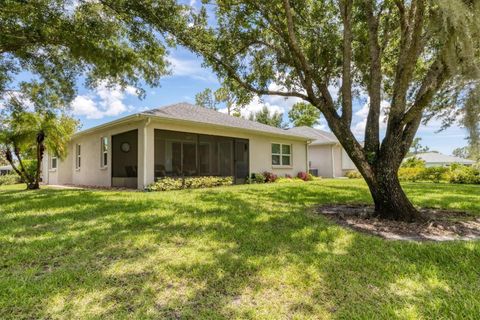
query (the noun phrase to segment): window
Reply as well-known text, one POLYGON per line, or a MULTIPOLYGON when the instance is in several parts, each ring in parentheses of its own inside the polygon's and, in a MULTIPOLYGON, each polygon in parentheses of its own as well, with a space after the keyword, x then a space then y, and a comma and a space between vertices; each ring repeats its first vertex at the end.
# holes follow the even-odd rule
POLYGON ((108 151, 109 147, 108 138, 106 137, 102 137, 101 140, 101 168, 106 168, 108 165, 108 151))
POLYGON ((51 158, 50 165, 50 169, 54 170, 57 169, 57 158, 56 156, 52 156, 51 158))
POLYGON ((81 145, 77 144, 76 147, 76 168, 77 170, 81 168, 81 145))
POLYGON ((292 163, 291 158, 291 145, 287 144, 283 144, 273 143, 272 146, 272 165, 283 166, 291 166, 292 163))

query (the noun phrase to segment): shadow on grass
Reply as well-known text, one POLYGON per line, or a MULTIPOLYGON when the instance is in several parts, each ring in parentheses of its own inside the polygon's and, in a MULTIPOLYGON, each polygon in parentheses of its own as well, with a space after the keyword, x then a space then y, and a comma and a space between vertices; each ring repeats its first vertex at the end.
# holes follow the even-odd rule
MULTIPOLYGON (((422 244, 390 242, 344 230, 309 212, 307 208, 318 203, 368 202, 370 198, 365 186, 346 182, 323 182, 314 184, 294 185, 245 186, 187 192, 170 192, 159 194, 61 190, 43 190, 39 192, 0 192, 0 247, 2 251, 0 270, 0 316, 16 315, 22 318, 71 317, 81 314, 86 317, 203 318, 287 318, 298 317, 313 318, 331 315, 339 318, 368 317, 434 317, 449 314, 468 316, 477 314, 479 293, 477 268, 480 262, 479 243, 422 244)), ((409 185, 409 193, 416 194, 421 190, 409 185)))

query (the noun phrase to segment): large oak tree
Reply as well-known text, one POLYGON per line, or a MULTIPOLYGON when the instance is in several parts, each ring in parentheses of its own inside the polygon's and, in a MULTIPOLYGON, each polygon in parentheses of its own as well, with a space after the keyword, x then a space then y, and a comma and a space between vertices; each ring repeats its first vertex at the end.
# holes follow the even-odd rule
POLYGON ((205 63, 221 77, 233 80, 243 88, 254 94, 301 98, 319 109, 334 133, 367 182, 375 204, 376 213, 384 218, 407 220, 420 218, 419 212, 408 199, 401 187, 397 175, 398 169, 420 125, 426 108, 430 106, 441 92, 447 92, 463 81, 478 79, 480 29, 480 1, 470 0, 280 0, 263 1, 253 0, 226 0, 204 1, 203 10, 192 10, 185 6, 184 13, 176 24, 166 28, 161 16, 156 15, 157 9, 169 1, 144 0, 129 4, 123 1, 114 1, 123 10, 162 31, 169 32, 178 42, 204 58, 205 63), (369 96, 369 109, 363 144, 357 140, 352 131, 352 103, 362 93, 369 96), (382 99, 389 103, 386 128, 383 133, 380 126, 382 99), (338 97, 333 96, 329 89, 332 85, 340 88, 338 97))
MULTIPOLYGON (((84 79, 85 86, 92 88, 100 83, 110 85, 135 86, 142 95, 141 86, 145 83, 153 86, 158 85, 160 77, 167 72, 166 51, 165 42, 159 42, 151 26, 114 10, 107 4, 96 1, 78 0, 45 0, 23 1, 7 0, 0 3, 0 109, 4 106, 0 119, 0 151, 22 177, 32 189, 38 188, 41 161, 44 149, 58 156, 64 156, 63 148, 74 129, 72 120, 66 114, 70 102, 75 96, 79 79, 84 79), (37 161, 36 172, 30 175, 23 164, 22 157, 26 155, 30 149, 35 149, 37 154, 32 157, 37 161)), ((173 24, 179 14, 175 9, 163 12, 157 11, 165 21, 173 24)))

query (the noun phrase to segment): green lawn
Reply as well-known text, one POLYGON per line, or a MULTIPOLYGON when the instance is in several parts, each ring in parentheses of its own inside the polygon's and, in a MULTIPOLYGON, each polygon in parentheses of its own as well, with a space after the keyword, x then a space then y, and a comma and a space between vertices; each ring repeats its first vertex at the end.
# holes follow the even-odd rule
MULTIPOLYGON (((156 193, 46 189, 37 192, 21 191, 24 186, 0 187, 0 318, 205 318, 245 318, 288 319, 335 318, 352 319, 399 318, 404 319, 477 318, 480 313, 480 242, 412 243, 389 241, 343 229, 314 214, 309 208, 321 203, 369 202, 370 197, 364 183, 353 180, 323 180, 318 182, 239 186, 205 190, 156 193)), ((416 205, 468 210, 480 215, 480 186, 415 183, 404 186, 416 205)))

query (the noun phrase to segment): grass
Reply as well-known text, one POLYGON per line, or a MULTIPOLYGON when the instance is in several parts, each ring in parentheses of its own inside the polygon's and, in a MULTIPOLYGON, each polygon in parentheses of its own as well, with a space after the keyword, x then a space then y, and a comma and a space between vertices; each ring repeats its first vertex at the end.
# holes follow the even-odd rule
MULTIPOLYGON (((477 318, 480 312, 480 242, 418 243, 388 241, 346 230, 330 223, 308 209, 321 203, 369 202, 370 198, 365 184, 357 180, 323 180, 318 182, 259 185, 158 193, 46 189, 39 191, 22 191, 23 186, 0 187, 0 319, 41 318, 183 318, 224 319, 238 318, 291 319, 386 319, 477 318)), ((467 210, 480 215, 480 186, 440 185, 428 183, 411 183, 404 186, 416 205, 467 210)))

